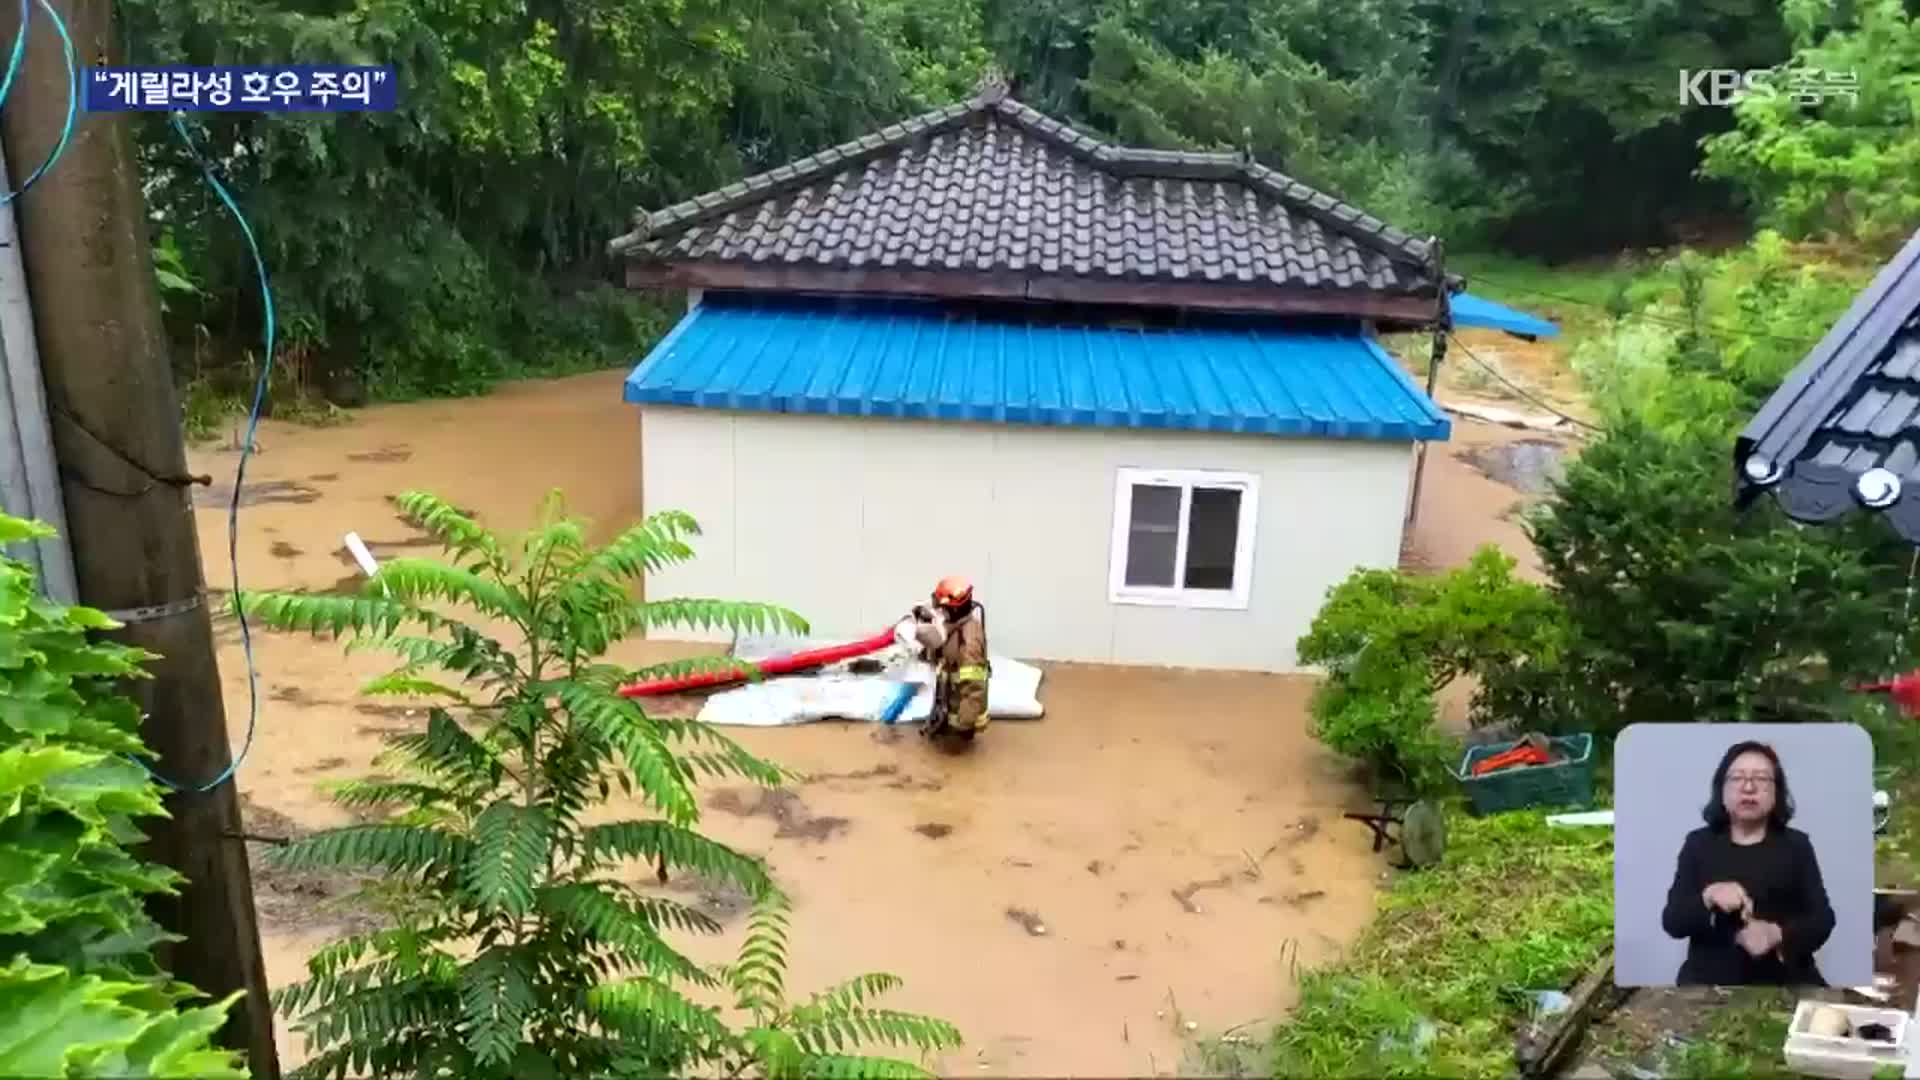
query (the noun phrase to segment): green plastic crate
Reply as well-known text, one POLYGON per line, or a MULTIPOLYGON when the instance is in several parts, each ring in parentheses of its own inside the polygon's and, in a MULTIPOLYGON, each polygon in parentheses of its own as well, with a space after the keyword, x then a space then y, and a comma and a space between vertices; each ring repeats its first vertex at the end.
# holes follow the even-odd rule
POLYGON ((1584 808, 1592 804, 1593 768, 1591 734, 1549 737, 1549 742, 1566 759, 1552 765, 1515 767, 1476 777, 1471 773, 1475 763, 1520 745, 1520 740, 1469 748, 1453 775, 1470 796, 1475 814, 1482 815, 1539 806, 1570 806, 1584 808))

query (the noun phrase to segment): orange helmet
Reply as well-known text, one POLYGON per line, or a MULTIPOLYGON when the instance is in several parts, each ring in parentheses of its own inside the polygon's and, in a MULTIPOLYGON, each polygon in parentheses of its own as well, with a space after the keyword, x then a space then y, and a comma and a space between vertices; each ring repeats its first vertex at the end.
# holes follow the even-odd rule
POLYGON ((940 580, 932 593, 932 600, 939 606, 951 608, 964 606, 972 600, 973 586, 965 577, 958 575, 950 575, 940 580))

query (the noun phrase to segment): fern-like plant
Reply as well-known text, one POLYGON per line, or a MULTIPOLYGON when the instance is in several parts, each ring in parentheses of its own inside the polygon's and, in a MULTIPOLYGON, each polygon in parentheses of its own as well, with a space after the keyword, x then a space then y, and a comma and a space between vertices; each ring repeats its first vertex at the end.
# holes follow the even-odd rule
MULTIPOLYGON (((51 603, 39 596, 31 566, 0 556, 0 1076, 120 1077, 245 1077, 234 1054, 210 1048, 233 1002, 186 1005, 200 994, 157 967, 151 949, 168 938, 143 909, 146 896, 174 891, 178 875, 134 857, 127 848, 143 839, 135 820, 164 814, 158 787, 135 760, 148 754, 139 736, 140 712, 134 702, 114 690, 113 681, 141 677, 151 653, 89 638, 89 632, 118 626, 99 610, 51 603)), ((46 526, 0 514, 0 546, 52 536, 46 526)))
POLYGON ((870 1004, 897 980, 867 975, 794 1005, 784 995, 786 904, 761 862, 701 835, 694 787, 701 774, 778 785, 785 775, 706 725, 650 715, 617 688, 636 678, 682 674, 728 661, 692 660, 634 671, 606 661, 607 648, 637 629, 692 625, 747 631, 805 630, 797 615, 768 605, 704 600, 634 600, 632 582, 644 572, 691 558, 695 523, 682 513, 658 513, 595 549, 554 492, 542 506, 534 529, 512 543, 432 495, 411 492, 397 500, 404 515, 440 540, 448 560, 392 559, 354 596, 249 593, 237 602, 268 626, 346 639, 348 648, 377 647, 398 655, 401 666, 364 687, 365 693, 432 698, 424 730, 391 738, 385 761, 399 777, 342 784, 334 796, 347 807, 398 807, 391 819, 317 833, 276 849, 271 857, 283 867, 381 871, 397 923, 325 946, 308 963, 309 978, 277 996, 310 1040, 304 1076, 582 1077, 714 1074, 778 1077, 923 1075, 911 1062, 849 1053, 876 1044, 928 1052, 960 1042, 950 1024, 870 1004), (718 933, 720 925, 700 911, 643 891, 629 879, 650 869, 663 876, 680 870, 736 884, 757 901, 751 929, 735 963, 714 968, 694 962, 667 941, 671 931, 718 933), (644 816, 598 821, 615 788, 642 802, 644 816))

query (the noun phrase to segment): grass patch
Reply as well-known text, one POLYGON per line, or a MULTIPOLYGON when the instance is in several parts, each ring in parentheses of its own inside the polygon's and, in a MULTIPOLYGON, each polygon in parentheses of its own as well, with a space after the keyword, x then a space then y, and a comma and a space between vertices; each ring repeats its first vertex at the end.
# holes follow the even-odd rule
POLYGON ((1861 722, 1874 740, 1875 786, 1890 793, 1890 806, 1886 829, 1876 838, 1876 883, 1883 887, 1920 887, 1920 724, 1887 708, 1865 711, 1861 722))
POLYGON ((191 445, 204 444, 222 436, 234 419, 244 414, 247 403, 236 394, 221 392, 208 378, 200 377, 188 381, 181 390, 182 426, 186 441, 191 445))
POLYGON ((1564 264, 1550 264, 1498 253, 1466 253, 1448 258, 1448 270, 1466 276, 1469 289, 1479 296, 1548 318, 1569 334, 1582 334, 1598 329, 1608 321, 1640 306, 1663 288, 1663 274, 1655 258, 1628 255, 1608 260, 1593 260, 1564 264))
MULTIPOLYGON (((224 379, 205 373, 190 377, 180 388, 182 431, 189 445, 197 446, 225 438, 237 445, 243 435, 258 374, 227 372, 224 379)), ((276 362, 267 390, 269 408, 267 413, 271 418, 312 427, 326 427, 346 422, 350 417, 348 411, 327 401, 308 381, 296 354, 293 362, 276 362)))
POLYGON ((1300 1004, 1273 1033, 1273 1076, 1504 1076, 1513 1073, 1514 1035, 1529 1020, 1530 989, 1566 989, 1605 951, 1613 935, 1612 834, 1606 830, 1550 827, 1540 812, 1520 812, 1481 819, 1453 817, 1446 861, 1436 868, 1400 875, 1385 893, 1375 920, 1343 962, 1302 977, 1300 1004))
POLYGON ((1797 998, 1793 992, 1777 989, 1749 988, 1730 991, 1728 1000, 1711 1011, 1703 1029, 1693 1034, 1684 1045, 1670 1049, 1663 1058, 1663 1071, 1670 1076, 1690 1076, 1724 1078, 1784 1078, 1796 1076, 1786 1065, 1782 1051, 1797 998))

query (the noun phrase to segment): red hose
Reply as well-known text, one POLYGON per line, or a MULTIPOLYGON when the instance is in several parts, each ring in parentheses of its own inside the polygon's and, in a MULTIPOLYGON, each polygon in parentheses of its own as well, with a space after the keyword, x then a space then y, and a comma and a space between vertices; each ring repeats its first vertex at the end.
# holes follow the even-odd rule
MULTIPOLYGON (((762 675, 779 675, 812 669, 880 651, 892 645, 895 640, 894 630, 890 628, 865 639, 854 642, 808 650, 770 658, 755 665, 762 675)), ((697 673, 675 678, 656 679, 622 687, 619 692, 624 697, 651 696, 722 685, 745 680, 749 672, 748 668, 742 666, 697 673)))

